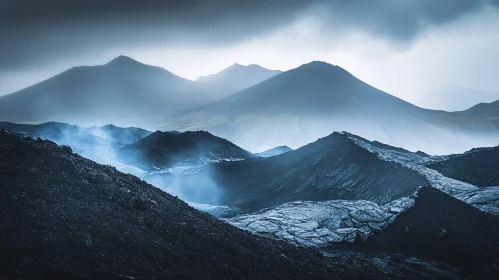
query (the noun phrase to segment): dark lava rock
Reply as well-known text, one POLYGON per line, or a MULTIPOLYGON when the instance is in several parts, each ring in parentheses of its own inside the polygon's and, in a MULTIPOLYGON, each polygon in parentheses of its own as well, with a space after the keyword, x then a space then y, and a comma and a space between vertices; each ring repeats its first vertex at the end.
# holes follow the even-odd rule
POLYGON ((394 162, 380 160, 377 155, 359 146, 345 134, 334 133, 315 142, 293 151, 267 158, 252 159, 236 162, 224 162, 211 165, 208 171, 223 191, 222 203, 237 207, 249 212, 297 200, 311 200, 316 201, 338 199, 356 200, 361 199, 369 200, 379 203, 385 203, 412 194, 421 186, 428 184, 428 180, 416 172, 394 162))
POLYGON ((333 264, 317 252, 310 249, 298 248, 286 243, 259 237, 229 225, 208 214, 197 211, 182 201, 150 185, 131 175, 122 174, 112 167, 98 164, 74 154, 66 148, 45 140, 22 139, 0 129, 0 279, 221 279, 318 279, 375 278, 341 264, 333 264))
POLYGON ((468 276, 474 276, 478 279, 499 279, 499 217, 481 211, 432 187, 424 187, 419 190, 414 206, 399 215, 395 221, 380 234, 364 243, 360 243, 356 245, 373 250, 395 253, 424 258, 462 268, 464 274, 468 276))
POLYGON ((461 155, 453 155, 447 160, 428 165, 428 167, 437 171, 448 177, 475 185, 479 187, 499 186, 499 146, 495 147, 489 148, 479 148, 473 149, 461 155))
POLYGON ((139 140, 118 150, 121 159, 126 163, 131 164, 146 170, 150 170, 155 167, 160 168, 168 167, 177 164, 200 164, 215 161, 230 159, 247 159, 255 156, 249 152, 222 138, 217 137, 205 131, 190 131, 181 133, 156 131, 150 135, 139 140))

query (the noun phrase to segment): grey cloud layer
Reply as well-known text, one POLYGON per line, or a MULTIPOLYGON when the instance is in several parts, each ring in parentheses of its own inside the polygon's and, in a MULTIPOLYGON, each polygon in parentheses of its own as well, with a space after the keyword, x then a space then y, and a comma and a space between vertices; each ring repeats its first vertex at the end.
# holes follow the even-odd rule
POLYGON ((304 16, 318 17, 323 23, 323 32, 325 36, 332 36, 351 30, 359 30, 392 40, 403 41, 410 41, 423 31, 433 26, 448 23, 464 15, 475 12, 487 6, 499 6, 499 0, 325 0, 290 0, 262 1, 214 0, 210 1, 192 0, 167 1, 153 0, 134 1, 130 0, 113 1, 107 0, 68 1, 58 0, 8 0, 0 2, 0 70, 18 69, 28 67, 33 64, 44 63, 51 60, 84 55, 100 50, 173 42, 203 46, 210 45, 229 45, 275 30, 304 16))

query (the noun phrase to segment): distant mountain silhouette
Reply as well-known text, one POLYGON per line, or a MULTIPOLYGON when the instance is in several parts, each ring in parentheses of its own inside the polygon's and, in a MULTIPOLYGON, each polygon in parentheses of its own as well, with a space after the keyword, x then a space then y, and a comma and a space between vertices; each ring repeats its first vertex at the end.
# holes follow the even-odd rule
POLYGON ((208 87, 213 94, 212 99, 214 100, 224 98, 231 94, 255 85, 282 72, 278 70, 270 70, 254 64, 244 66, 237 63, 215 74, 200 77, 195 81, 204 87, 208 87))
POLYGON ((448 177, 475 185, 480 187, 499 186, 499 146, 488 148, 475 148, 463 154, 457 155, 453 155, 446 160, 428 165, 428 167, 437 171, 448 177))
POLYGON ((464 113, 473 116, 478 117, 488 122, 493 126, 495 127, 499 127, 499 100, 496 101, 488 103, 480 103, 466 110, 462 111, 464 113))
POLYGON ((453 86, 441 88, 421 96, 416 100, 415 104, 424 108, 430 109, 450 111, 460 111, 465 110, 479 103, 491 102, 499 99, 499 92, 492 92, 469 88, 465 88, 453 86))
POLYGON ((339 199, 354 200, 360 199, 373 201, 379 203, 386 203, 399 198, 410 195, 416 191, 418 187, 429 184, 428 179, 414 171, 394 162, 380 160, 377 155, 359 146, 346 134, 334 133, 296 150, 268 158, 260 158, 234 162, 223 162, 209 166, 209 172, 218 186, 223 189, 221 203, 240 208, 242 211, 250 212, 292 201, 301 200, 311 200, 315 201, 339 199))
POLYGON ((183 164, 187 165, 206 164, 212 161, 243 159, 254 157, 251 153, 243 149, 224 139, 215 136, 207 132, 203 131, 186 132, 182 133, 156 131, 150 135, 119 149, 118 152, 121 158, 125 163, 134 165, 140 168, 148 170, 154 170, 154 168, 165 168, 183 164))
POLYGON ((269 157, 277 155, 288 152, 294 150, 286 146, 279 146, 256 154, 257 156, 264 157, 269 157))
POLYGON ((91 127, 85 130, 92 134, 108 140, 125 144, 130 144, 153 133, 150 131, 135 127, 130 127, 124 128, 115 126, 115 125, 110 124, 100 127, 91 127))
POLYGON ((499 130, 478 118, 464 114, 428 110, 420 108, 377 89, 361 81, 340 67, 316 61, 301 66, 268 79, 250 88, 241 91, 211 104, 183 112, 172 119, 165 119, 161 129, 170 130, 194 130, 203 129, 225 138, 249 150, 263 150, 282 145, 287 145, 294 148, 307 144, 334 131, 347 131, 370 139, 416 151, 420 150, 431 153, 444 154, 468 149, 478 144, 473 137, 485 131, 498 134, 499 130))
POLYGON ((0 97, 0 120, 7 121, 33 123, 40 123, 46 121, 59 121, 72 123, 80 125, 102 125, 110 123, 125 125, 136 123, 148 124, 146 119, 170 115, 181 110, 208 103, 213 100, 208 100, 204 91, 195 82, 181 78, 162 68, 146 65, 124 56, 120 56, 104 65, 75 67, 49 79, 27 88, 5 96, 0 97))
POLYGON ((25 124, 19 124, 7 122, 0 122, 0 129, 5 129, 17 135, 22 136, 38 137, 53 141, 59 144, 63 144, 72 146, 85 145, 89 146, 108 145, 117 147, 135 142, 135 141, 151 134, 152 132, 139 128, 133 127, 124 128, 111 125, 107 125, 100 127, 94 127, 86 128, 59 122, 49 122, 35 125, 25 124))
POLYGON ((85 149, 98 146, 108 146, 117 147, 123 144, 109 139, 105 139, 90 133, 83 128, 77 126, 64 123, 50 122, 37 125, 22 124, 18 124, 7 122, 0 122, 0 129, 4 129, 12 133, 21 137, 31 137, 35 138, 48 139, 62 145, 67 145, 80 152, 85 149))

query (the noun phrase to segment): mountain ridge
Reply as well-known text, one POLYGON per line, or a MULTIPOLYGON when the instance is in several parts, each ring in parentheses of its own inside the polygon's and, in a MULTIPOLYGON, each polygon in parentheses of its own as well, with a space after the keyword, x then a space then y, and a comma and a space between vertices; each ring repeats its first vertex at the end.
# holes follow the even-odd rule
POLYGON ((419 187, 430 183, 424 176, 397 163, 382 160, 375 154, 358 145, 346 135, 337 132, 293 151, 267 158, 259 158, 233 162, 223 162, 209 165, 207 172, 212 175, 214 181, 223 191, 221 202, 230 206, 239 208, 245 212, 250 212, 296 200, 309 200, 313 201, 342 199, 353 200, 363 199, 373 201, 377 203, 386 203, 402 197, 409 196, 419 187))
POLYGON ((259 65, 253 64, 246 66, 237 63, 217 73, 199 77, 195 82, 201 86, 209 88, 213 95, 212 100, 220 100, 234 93, 253 86, 272 77, 282 73, 282 71, 276 70, 269 70, 259 65))
POLYGON ((144 64, 125 56, 120 56, 103 65, 73 67, 50 78, 21 90, 0 97, 0 119, 6 121, 36 123, 51 121, 67 122, 87 126, 100 125, 111 123, 126 125, 145 123, 144 119, 171 114, 179 110, 207 103, 212 100, 205 99, 203 90, 192 81, 180 77, 162 68, 144 64))
POLYGON ((118 153, 121 159, 125 162, 146 170, 154 170, 154 168, 162 168, 171 167, 178 164, 200 164, 208 160, 220 160, 230 158, 235 158, 242 159, 254 157, 254 155, 225 139, 217 137, 206 131, 191 131, 180 133, 157 131, 149 135, 119 149, 118 153))
POLYGON ((482 274, 482 279, 491 279, 499 274, 496 264, 499 259, 499 243, 495 237, 499 232, 499 217, 481 211, 432 187, 426 186, 418 190, 414 206, 403 212, 380 234, 360 246, 390 252, 425 258, 461 267, 466 274, 482 274))
POLYGON ((208 130, 249 150, 265 150, 282 144, 295 148, 309 143, 334 131, 348 131, 366 138, 416 151, 420 150, 433 154, 448 154, 456 151, 465 150, 483 140, 479 136, 484 130, 499 135, 499 128, 495 128, 481 119, 464 114, 423 109, 377 89, 360 80, 341 67, 318 61, 314 61, 268 79, 256 85, 209 104, 186 111, 167 120, 158 128, 166 130, 208 130), (456 147, 451 147, 442 139, 452 139, 456 147), (421 135, 417 138, 413 137, 412 129, 421 135))

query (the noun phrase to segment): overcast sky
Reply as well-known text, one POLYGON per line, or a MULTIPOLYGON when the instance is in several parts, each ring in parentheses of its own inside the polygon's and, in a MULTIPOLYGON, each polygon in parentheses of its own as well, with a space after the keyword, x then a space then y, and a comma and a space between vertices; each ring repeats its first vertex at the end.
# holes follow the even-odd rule
POLYGON ((237 62, 241 64, 257 64, 270 69, 288 70, 315 59, 341 66, 369 84, 416 104, 421 97, 446 87, 456 87, 495 92, 499 92, 499 0, 277 0, 273 1, 197 0, 164 1, 156 0, 123 0, 119 1, 101 0, 72 1, 62 0, 2 0, 0 4, 0 95, 10 93, 52 76, 73 66, 103 64, 119 55, 126 55, 145 63, 163 67, 180 76, 191 79, 217 72, 237 62))

